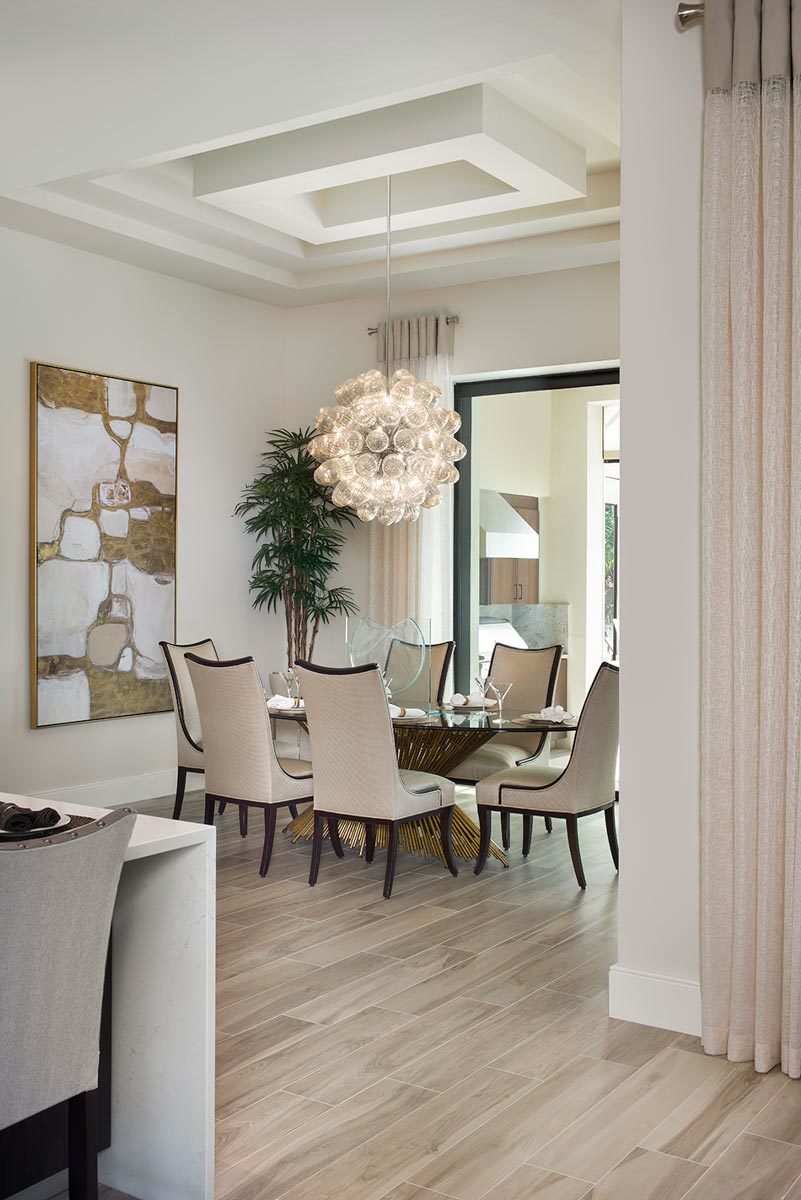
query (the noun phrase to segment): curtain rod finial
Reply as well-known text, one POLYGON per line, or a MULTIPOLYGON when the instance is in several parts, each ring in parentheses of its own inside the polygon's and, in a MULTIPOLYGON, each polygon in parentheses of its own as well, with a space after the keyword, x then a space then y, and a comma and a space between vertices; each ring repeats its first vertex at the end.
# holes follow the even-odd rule
POLYGON ((702 21, 704 17, 704 3, 690 4, 692 3, 679 3, 676 15, 676 26, 679 31, 685 30, 692 24, 698 21, 702 21))

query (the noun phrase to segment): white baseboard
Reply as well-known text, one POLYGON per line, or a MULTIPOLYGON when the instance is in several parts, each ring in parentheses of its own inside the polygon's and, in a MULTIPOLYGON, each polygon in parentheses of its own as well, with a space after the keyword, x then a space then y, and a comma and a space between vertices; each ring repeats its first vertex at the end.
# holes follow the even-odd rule
MULTIPOLYGON (((99 807, 134 805, 145 800, 174 795, 176 784, 176 773, 175 768, 141 775, 75 785, 36 792, 34 797, 59 803, 73 803, 99 807)), ((203 788, 204 775, 198 773, 188 773, 186 786, 187 792, 203 788)))
POLYGON ((609 970, 609 1009, 611 1017, 698 1036, 701 1032, 701 1001, 700 984, 696 981, 658 975, 631 969, 615 964, 609 970))

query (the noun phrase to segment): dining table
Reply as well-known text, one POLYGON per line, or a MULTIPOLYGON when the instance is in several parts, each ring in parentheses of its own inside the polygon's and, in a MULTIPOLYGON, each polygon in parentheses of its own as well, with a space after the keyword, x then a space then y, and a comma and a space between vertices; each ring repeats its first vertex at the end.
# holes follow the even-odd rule
MULTIPOLYGON (((391 716, 399 768, 458 778, 458 766, 481 746, 499 734, 540 734, 547 738, 542 753, 547 756, 548 735, 573 732, 578 727, 576 718, 554 720, 538 714, 515 711, 504 706, 501 725, 496 710, 445 705, 428 711, 421 716, 409 716, 401 706, 400 715, 391 716)), ((401 825, 401 843, 406 850, 443 861, 438 821, 430 816, 401 825)), ((454 854, 463 858, 475 858, 478 852, 480 836, 478 824, 457 804, 454 808, 452 836, 454 854)), ((363 853, 366 839, 364 823, 356 819, 339 821, 340 839, 363 853)), ((294 841, 313 838, 313 811, 310 805, 285 827, 294 841)), ((301 707, 271 711, 273 718, 297 722, 307 730, 305 709, 301 707)), ((509 865, 504 850, 492 841, 489 853, 504 865, 509 865)), ((381 846, 386 841, 387 831, 380 826, 376 831, 376 845, 381 846)))

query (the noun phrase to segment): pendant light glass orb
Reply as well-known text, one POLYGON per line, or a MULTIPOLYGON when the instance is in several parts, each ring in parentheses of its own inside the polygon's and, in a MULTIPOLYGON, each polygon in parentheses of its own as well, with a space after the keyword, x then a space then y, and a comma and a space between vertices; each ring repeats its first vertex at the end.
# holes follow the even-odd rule
POLYGON ((420 507, 433 508, 441 501, 440 486, 454 484, 460 476, 453 464, 465 456, 465 447, 453 436, 462 422, 457 412, 435 407, 441 390, 431 383, 418 381, 406 370, 397 370, 388 381, 379 370, 371 370, 337 387, 335 405, 319 409, 316 420, 318 435, 309 442, 309 452, 321 464, 314 473, 317 483, 333 487, 332 499, 337 506, 354 507, 360 520, 367 522, 375 519, 386 525, 419 518, 420 507))

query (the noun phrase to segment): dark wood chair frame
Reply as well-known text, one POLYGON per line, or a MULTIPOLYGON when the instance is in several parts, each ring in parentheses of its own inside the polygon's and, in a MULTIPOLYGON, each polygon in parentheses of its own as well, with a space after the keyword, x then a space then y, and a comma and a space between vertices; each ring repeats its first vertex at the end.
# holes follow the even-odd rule
POLYGON ((499 788, 499 803, 491 805, 481 803, 477 805, 480 831, 480 845, 474 872, 478 876, 483 869, 489 853, 491 830, 492 812, 497 811, 508 818, 512 812, 523 816, 523 855, 527 857, 530 851, 534 816, 542 816, 548 822, 555 818, 563 819, 566 824, 570 854, 579 887, 585 889, 586 883, 580 851, 578 832, 578 821, 582 817, 604 811, 609 845, 615 869, 619 870, 619 855, 614 810, 614 800, 589 810, 585 810, 578 814, 552 811, 547 809, 532 809, 502 804, 504 790, 547 791, 551 784, 541 788, 523 788, 509 784, 499 788))
MULTIPOLYGON (((182 701, 180 688, 173 662, 168 649, 173 647, 183 650, 190 650, 195 647, 203 645, 209 642, 216 648, 212 639, 206 638, 199 642, 183 644, 169 643, 165 640, 159 642, 171 677, 178 717, 184 736, 194 749, 203 754, 203 747, 197 744, 191 735, 186 722, 182 701)), ((184 767, 178 766, 175 799, 172 820, 180 820, 186 785, 186 778, 188 773, 204 774, 204 767, 184 767)))
POLYGON ((333 813, 314 808, 314 829, 309 884, 312 888, 317 881, 324 840, 326 823, 334 852, 338 858, 344 858, 344 853, 338 833, 338 821, 360 821, 364 822, 366 835, 365 858, 368 864, 373 863, 375 848, 375 832, 377 826, 386 826, 388 830, 387 858, 383 894, 384 899, 390 900, 396 867, 399 842, 399 830, 402 825, 427 818, 439 817, 441 846, 446 867, 454 877, 458 876, 458 870, 454 861, 451 840, 453 804, 398 819, 380 818, 364 818, 353 814, 333 813))
MULTIPOLYGON (((549 678, 546 694, 546 707, 552 704, 564 648, 560 645, 524 649, 523 647, 518 647, 496 642, 487 675, 491 676, 495 654, 498 647, 515 650, 524 653, 541 653, 545 650, 557 650, 549 678)), ((502 843, 505 852, 511 848, 510 810, 505 811, 501 810, 501 821, 502 843)), ((542 752, 549 734, 542 735, 538 746, 534 753, 518 761, 515 765, 520 766, 536 760, 542 752)), ((551 817, 545 814, 546 831, 551 834, 553 827, 551 817)), ((477 781, 461 779, 456 776, 451 776, 454 782, 472 785, 477 781)), ((498 731, 512 733, 515 731, 506 729, 498 731)), ((529 852, 525 849, 524 854, 529 852)))
MULTIPOLYGON (((229 803, 238 805, 240 812, 240 831, 242 827, 242 812, 251 807, 263 809, 265 834, 259 874, 262 878, 267 875, 272 854, 274 843, 277 820, 277 809, 287 807, 293 817, 297 816, 296 804, 309 803, 314 799, 311 795, 290 801, 279 801, 268 804, 212 794, 207 792, 205 798, 204 824, 214 825, 215 805, 229 803)), ((245 832, 247 832, 247 823, 245 819, 245 832)))

